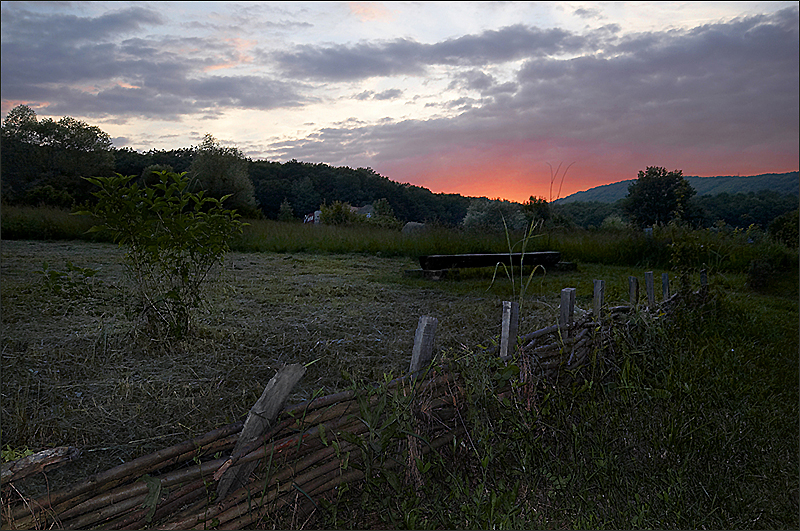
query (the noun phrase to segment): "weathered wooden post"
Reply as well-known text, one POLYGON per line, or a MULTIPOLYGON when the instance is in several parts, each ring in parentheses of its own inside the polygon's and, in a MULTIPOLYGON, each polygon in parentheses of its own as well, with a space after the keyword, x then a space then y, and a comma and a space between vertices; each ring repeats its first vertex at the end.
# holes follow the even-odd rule
POLYGON ((604 300, 605 284, 604 280, 595 279, 593 282, 594 288, 594 299, 593 301, 594 317, 599 320, 601 317, 602 308, 604 304, 604 300))
POLYGON ((663 300, 667 300, 669 297, 669 277, 668 273, 662 273, 662 284, 663 300))
POLYGON ((500 358, 505 361, 509 359, 513 356, 517 342, 517 335, 519 319, 519 305, 517 302, 503 301, 502 324, 500 346, 500 358))
POLYGON ((409 372, 413 374, 417 373, 427 367, 432 359, 435 333, 438 323, 438 318, 427 316, 421 316, 416 330, 409 372))
POLYGON ((639 294, 639 283, 638 278, 633 276, 629 276, 629 295, 630 303, 633 308, 636 308, 638 304, 639 294))
POLYGON ((561 329, 561 333, 563 337, 569 337, 569 329, 573 323, 575 296, 576 288, 564 288, 561 292, 560 310, 559 325, 561 329))
POLYGON ((700 290, 702 294, 706 294, 708 291, 708 281, 707 270, 703 268, 700 272, 700 283, 701 285, 700 290))
POLYGON ((645 272, 645 280, 646 290, 648 305, 648 309, 655 308, 655 300, 654 275, 652 271, 647 271, 649 272, 645 272))
MULTIPOLYGON (((268 383, 259 399, 249 412, 235 446, 231 454, 231 458, 241 457, 242 450, 252 443, 275 423, 278 415, 283 409, 287 398, 292 389, 306 371, 305 366, 298 364, 284 365, 268 383)), ((220 500, 224 499, 227 494, 247 484, 250 476, 258 464, 256 461, 230 466, 231 459, 220 468, 221 476, 217 485, 217 495, 220 500)))

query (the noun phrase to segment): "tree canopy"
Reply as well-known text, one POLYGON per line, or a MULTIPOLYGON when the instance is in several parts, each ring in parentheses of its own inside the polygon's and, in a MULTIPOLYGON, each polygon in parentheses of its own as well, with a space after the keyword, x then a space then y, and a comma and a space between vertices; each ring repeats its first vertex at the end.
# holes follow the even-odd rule
POLYGON ((193 179, 195 189, 204 190, 209 196, 219 199, 229 196, 225 201, 225 207, 239 210, 249 214, 255 211, 256 203, 253 184, 249 176, 249 165, 247 159, 238 148, 221 146, 219 142, 210 134, 206 134, 203 141, 197 149, 189 169, 189 175, 193 179))
POLYGON ((643 171, 639 171, 637 180, 631 183, 628 188, 628 194, 623 203, 623 209, 633 223, 641 227, 651 226, 657 224, 665 224, 678 217, 684 218, 689 212, 689 202, 695 191, 684 178, 681 170, 666 171, 666 168, 652 166, 643 171))
POLYGON ((86 199, 89 193, 89 186, 80 178, 84 176, 108 176, 113 172, 114 161, 110 136, 99 128, 68 116, 56 121, 50 118, 39 120, 34 110, 26 105, 20 105, 10 110, 2 125, 2 164, 4 195, 19 199, 27 195, 41 197, 44 203, 49 202, 47 191, 54 190, 62 201, 64 191, 78 201, 86 199))

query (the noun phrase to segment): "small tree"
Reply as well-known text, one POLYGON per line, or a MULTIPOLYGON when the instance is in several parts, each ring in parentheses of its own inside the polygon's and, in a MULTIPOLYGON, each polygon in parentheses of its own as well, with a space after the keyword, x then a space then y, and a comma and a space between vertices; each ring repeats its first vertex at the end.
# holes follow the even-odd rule
POLYGON ((331 205, 323 204, 321 207, 321 223, 328 225, 346 225, 356 221, 356 215, 352 211, 350 204, 345 202, 336 201, 331 205))
POLYGON ((551 213, 550 206, 546 199, 542 197, 538 197, 530 196, 530 199, 526 202, 522 204, 522 210, 528 222, 529 223, 538 221, 547 222, 551 217, 551 213))
POLYGON ((292 206, 288 199, 284 199, 280 206, 278 217, 278 221, 293 221, 295 218, 292 206))
POLYGON ((136 176, 122 176, 86 178, 100 189, 93 194, 99 200, 92 209, 76 213, 97 216, 103 223, 92 228, 91 232, 106 232, 116 242, 127 247, 125 258, 126 270, 134 281, 144 317, 153 327, 154 335, 164 331, 170 336, 182 337, 191 329, 191 313, 203 302, 203 290, 213 269, 222 264, 231 237, 243 231, 237 213, 223 207, 224 196, 220 199, 207 197, 201 192, 193 193, 189 191, 189 179, 183 174, 157 172, 160 182, 140 187, 134 180, 136 176))
POLYGON ((637 180, 630 184, 628 188, 628 194, 623 203, 623 209, 634 224, 643 227, 651 226, 657 224, 665 224, 676 218, 683 218, 689 209, 689 201, 696 192, 683 176, 681 170, 676 170, 669 172, 663 167, 647 167, 646 171, 639 171, 637 180))

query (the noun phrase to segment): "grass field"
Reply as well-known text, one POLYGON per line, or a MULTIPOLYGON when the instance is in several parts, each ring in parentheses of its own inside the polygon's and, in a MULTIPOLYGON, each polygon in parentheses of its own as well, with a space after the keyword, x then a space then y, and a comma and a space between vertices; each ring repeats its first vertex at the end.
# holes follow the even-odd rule
MULTIPOLYGON (((232 252, 216 278, 192 334, 179 342, 149 338, 134 312, 120 261, 123 251, 113 244, 78 241, 2 241, 2 446, 19 450, 71 445, 83 448, 82 460, 47 474, 51 489, 238 419, 248 411, 278 367, 286 363, 310 364, 290 403, 352 385, 342 372, 367 381, 380 381, 385 373, 402 374, 408 367, 416 324, 422 314, 439 318, 436 349, 459 358, 491 343, 500 331, 501 302, 517 292, 503 276, 492 283, 492 271, 463 272, 461 279, 434 282, 404 277, 403 270, 419 267, 407 250, 369 247, 344 254, 345 245, 307 253, 289 236, 280 252, 232 252)), ((797 271, 777 274, 766 293, 749 290, 744 272, 721 271, 711 275, 712 299, 661 322, 644 322, 619 336, 620 366, 595 375, 582 386, 542 387, 536 412, 499 408, 487 390, 474 399, 480 413, 472 421, 475 448, 458 458, 455 476, 452 463, 432 462, 425 489, 398 492, 386 483, 372 482, 347 494, 316 524, 324 527, 513 528, 569 527, 744 528, 798 528, 798 324, 797 271)), ((580 263, 577 272, 537 275, 523 299, 521 334, 555 323, 560 289, 576 286, 578 307, 591 308, 592 279, 605 279, 607 300, 625 302, 629 275, 643 276, 644 268, 580 263)), ((46 488, 41 475, 17 486, 28 495, 46 488)), ((240 248, 263 251, 263 238, 239 243, 240 248)), ((477 251, 474 241, 461 248, 477 251)))

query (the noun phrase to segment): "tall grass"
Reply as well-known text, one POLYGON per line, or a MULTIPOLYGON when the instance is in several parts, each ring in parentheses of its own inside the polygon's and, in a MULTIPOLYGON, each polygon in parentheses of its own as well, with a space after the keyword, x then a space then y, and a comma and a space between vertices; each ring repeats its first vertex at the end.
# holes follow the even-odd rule
POLYGON ((344 496, 333 512, 332 527, 499 528, 728 529, 751 528, 792 529, 798 527, 798 368, 797 301, 762 299, 755 306, 744 297, 713 292, 709 298, 687 294, 674 310, 655 319, 642 313, 616 332, 616 351, 603 353, 592 366, 555 382, 533 381, 533 387, 521 388, 523 400, 498 399, 498 392, 514 372, 494 358, 458 354, 453 361, 465 381, 464 442, 416 462, 424 478, 415 486, 401 486, 383 477, 368 478, 362 490, 344 496))
POLYGON ((76 240, 83 239, 97 241, 98 236, 90 236, 87 232, 96 222, 88 217, 70 215, 70 210, 53 207, 43 206, 39 207, 8 205, 3 204, 0 208, 2 239, 15 240, 23 239, 36 240, 76 240))
MULTIPOLYGON (((677 224, 657 228, 649 235, 642 231, 626 229, 588 230, 546 229, 527 239, 527 251, 561 251, 563 260, 576 262, 639 267, 707 269, 711 272, 746 272, 755 262, 766 265, 767 271, 796 271, 798 267, 798 251, 774 240, 765 233, 756 229, 734 230, 726 227, 696 230, 677 224)), ((406 256, 415 259, 422 255, 476 253, 508 253, 508 240, 504 233, 468 231, 433 225, 421 233, 406 235, 397 230, 364 224, 344 226, 315 225, 267 220, 250 220, 243 234, 229 243, 234 251, 253 252, 347 254, 352 253, 386 256, 406 256)), ((7 239, 78 239, 98 241, 98 233, 88 233, 88 229, 96 222, 87 217, 71 215, 68 211, 49 207, 2 206, 2 238, 7 239)), ((526 239, 523 231, 508 234, 512 241, 526 239)))
POLYGON ((432 227, 419 234, 406 235, 396 230, 362 224, 347 226, 314 225, 266 220, 254 220, 237 241, 232 242, 232 249, 245 252, 269 252, 352 253, 379 254, 383 256, 408 256, 415 258, 422 255, 491 252, 503 252, 505 245, 504 235, 469 233, 441 227, 432 227))

